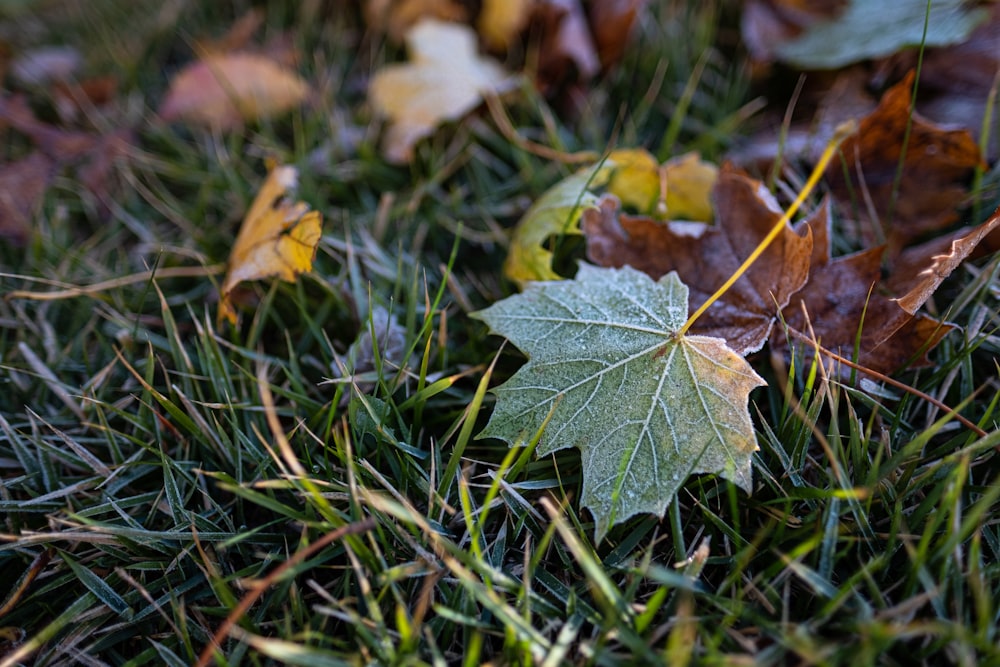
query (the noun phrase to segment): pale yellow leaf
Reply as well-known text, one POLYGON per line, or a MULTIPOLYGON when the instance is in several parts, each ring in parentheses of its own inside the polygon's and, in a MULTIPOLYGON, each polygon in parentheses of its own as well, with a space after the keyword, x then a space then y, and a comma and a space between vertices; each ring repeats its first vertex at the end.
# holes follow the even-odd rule
POLYGON ((406 40, 411 62, 403 64, 390 65, 375 74, 370 86, 369 95, 375 111, 388 119, 390 124, 384 139, 383 150, 390 161, 404 163, 412 159, 413 145, 422 138, 431 134, 438 125, 446 121, 459 119, 481 103, 484 94, 499 94, 512 88, 516 82, 498 63, 477 54, 475 33, 468 26, 427 19, 422 21, 407 33, 406 40))

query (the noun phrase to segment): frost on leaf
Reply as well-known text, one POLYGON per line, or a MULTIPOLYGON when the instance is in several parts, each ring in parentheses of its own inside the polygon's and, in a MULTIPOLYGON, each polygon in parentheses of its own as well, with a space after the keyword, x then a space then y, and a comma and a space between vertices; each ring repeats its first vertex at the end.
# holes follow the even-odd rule
POLYGON ((688 316, 688 289, 673 272, 656 281, 627 265, 617 270, 582 265, 574 281, 532 282, 522 292, 473 315, 521 349, 530 359, 509 381, 493 390, 498 400, 491 420, 480 436, 502 439, 515 446, 529 442, 552 414, 537 447, 540 456, 571 446, 580 448, 583 470, 582 504, 594 514, 596 539, 602 539, 609 527, 641 512, 662 515, 687 476, 698 473, 717 473, 749 492, 751 488, 751 455, 757 448, 747 404, 749 392, 764 383, 744 359, 729 348, 721 338, 676 335, 688 316))

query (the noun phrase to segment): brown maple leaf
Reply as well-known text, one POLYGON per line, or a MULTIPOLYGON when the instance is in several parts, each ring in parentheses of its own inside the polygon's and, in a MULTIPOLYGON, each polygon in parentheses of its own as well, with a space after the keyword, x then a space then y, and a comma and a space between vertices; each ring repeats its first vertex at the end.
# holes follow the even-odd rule
POLYGON ((19 245, 27 241, 31 228, 31 219, 45 192, 61 168, 68 166, 73 167, 87 194, 98 200, 102 213, 106 212, 115 164, 127 157, 131 142, 131 131, 125 128, 103 135, 66 129, 38 120, 22 95, 0 99, 0 129, 9 127, 26 136, 35 144, 36 149, 25 156, 0 168, 0 235, 19 245))
POLYGON ((979 150, 971 134, 965 129, 950 129, 927 121, 910 107, 914 75, 912 71, 904 80, 887 91, 876 109, 861 120, 857 133, 845 140, 841 147, 842 161, 832 163, 825 176, 833 195, 848 209, 855 208, 858 217, 872 225, 881 225, 888 243, 891 257, 923 235, 940 230, 954 223, 959 217, 957 210, 968 194, 966 186, 976 167, 983 164, 979 150), (898 182, 896 176, 909 122, 910 126, 902 172, 898 182))
MULTIPOLYGON (((917 312, 946 277, 969 255, 980 240, 1000 224, 1000 209, 981 225, 907 251, 891 267, 891 278, 883 284, 881 267, 886 248, 878 247, 831 260, 829 252, 829 230, 819 227, 825 222, 818 218, 809 222, 813 232, 814 254, 808 282, 783 311, 784 326, 793 331, 791 348, 801 348, 807 357, 813 355, 810 340, 817 340, 822 347, 874 371, 892 373, 905 366, 916 367, 933 365, 927 355, 954 326, 917 312), (893 299, 886 286, 895 287, 901 296, 893 299)), ((789 350, 784 330, 778 328, 772 336, 772 348, 789 350)))
MULTIPOLYGON (((692 312, 704 303, 735 271, 769 232, 782 215, 781 209, 760 182, 730 168, 723 168, 713 192, 717 223, 711 227, 697 223, 662 223, 650 218, 621 214, 617 197, 604 194, 597 209, 583 212, 581 227, 586 237, 588 258, 597 265, 615 267, 627 264, 656 278, 675 270, 690 290, 690 308, 692 312)), ((777 313, 806 282, 813 247, 811 227, 797 234, 789 225, 726 294, 703 314, 691 328, 692 333, 724 338, 732 348, 742 355, 758 350, 768 338, 777 313)), ((816 213, 826 225, 826 207, 816 213)))

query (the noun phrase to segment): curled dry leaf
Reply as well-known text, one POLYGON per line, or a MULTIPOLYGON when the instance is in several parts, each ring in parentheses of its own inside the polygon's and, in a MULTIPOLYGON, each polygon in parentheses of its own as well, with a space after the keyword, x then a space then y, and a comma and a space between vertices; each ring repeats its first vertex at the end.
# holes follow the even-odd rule
MULTIPOLYGON (((993 2, 989 8, 990 18, 959 44, 927 51, 921 68, 920 81, 921 98, 920 111, 931 120, 969 128, 978 140, 991 99, 991 90, 1000 76, 1000 3, 993 2)), ((987 123, 987 159, 994 162, 1000 155, 1000 139, 994 121, 992 130, 987 123)))
POLYGON ((502 93, 512 89, 517 83, 498 63, 477 53, 475 33, 467 26, 427 19, 414 26, 405 37, 411 62, 387 66, 375 74, 368 93, 376 112, 388 119, 390 124, 384 139, 383 148, 387 158, 395 163, 405 163, 411 160, 413 147, 420 139, 431 134, 438 125, 446 121, 459 119, 481 103, 484 95, 502 93))
POLYGON ((985 238, 1000 228, 1000 207, 988 220, 975 227, 966 227, 947 235, 905 250, 893 261, 887 287, 892 293, 902 295, 894 300, 906 312, 913 314, 927 301, 943 280, 969 256, 985 238))
POLYGON ((309 94, 309 86, 293 71, 263 56, 248 53, 211 54, 185 68, 174 77, 160 109, 160 115, 167 121, 180 120, 225 131, 239 127, 243 122, 276 117, 300 105, 309 94))
MULTIPOLYGON (((947 276, 965 260, 984 237, 1000 226, 999 208, 985 223, 973 228, 966 228, 948 236, 907 250, 891 264, 889 279, 882 281, 883 248, 875 248, 835 259, 829 258, 829 231, 821 228, 822 220, 811 221, 816 246, 808 283, 783 312, 783 319, 789 329, 795 331, 791 347, 800 349, 809 357, 812 353, 811 340, 815 339, 825 348, 878 372, 891 373, 905 366, 918 367, 932 365, 927 355, 954 326, 917 312, 947 276)), ((773 348, 789 350, 784 331, 778 328, 772 338, 773 348)))
POLYGON ((586 81, 600 72, 600 63, 587 20, 578 0, 546 0, 538 5, 536 12, 536 19, 541 27, 542 40, 538 50, 539 80, 543 90, 567 79, 567 70, 571 64, 575 69, 578 79, 586 81))
POLYGON ((294 201, 289 197, 297 187, 298 172, 293 166, 274 166, 260 189, 243 222, 229 258, 227 273, 220 289, 221 295, 218 313, 219 324, 224 319, 235 325, 237 317, 231 298, 232 291, 240 282, 276 276, 283 280, 294 281, 297 275, 312 269, 312 263, 321 234, 322 218, 318 211, 310 211, 307 203, 294 201))
POLYGON ((795 332, 789 344, 783 328, 776 328, 772 337, 772 348, 789 353, 796 348, 811 358, 813 349, 809 341, 816 340, 826 349, 878 372, 891 373, 912 360, 914 366, 930 365, 925 354, 953 328, 924 315, 913 316, 879 291, 879 285, 884 248, 879 247, 832 260, 829 247, 829 218, 825 216, 800 224, 812 228, 815 246, 808 282, 781 313, 784 326, 795 332), (859 346, 858 355, 854 354, 855 344, 859 346))
POLYGON ((912 110, 910 104, 914 75, 912 71, 904 80, 886 92, 877 108, 860 121, 857 133, 845 140, 841 147, 844 162, 834 162, 827 171, 826 179, 835 197, 847 205, 856 202, 861 219, 868 219, 866 201, 870 201, 878 220, 868 222, 884 226, 892 257, 904 246, 923 235, 946 227, 958 219, 957 209, 967 196, 966 184, 982 161, 979 150, 970 133, 963 129, 951 129, 931 123, 912 110), (909 133, 902 173, 894 196, 897 170, 908 125, 909 133))
MULTIPOLYGON (((713 192, 716 215, 716 225, 663 223, 648 217, 631 216, 620 212, 617 198, 607 194, 601 198, 599 210, 584 210, 581 223, 586 240, 588 258, 598 265, 616 267, 629 265, 656 279, 674 270, 690 290, 690 307, 693 312, 728 279, 770 231, 783 212, 761 183, 731 169, 723 169, 713 192)), ((701 316, 690 330, 694 333, 722 338, 738 353, 744 355, 759 349, 768 338, 778 312, 806 282, 814 243, 809 229, 797 234, 789 225, 771 244, 764 254, 730 290, 701 316)), ((825 220, 825 208, 814 214, 825 220)))

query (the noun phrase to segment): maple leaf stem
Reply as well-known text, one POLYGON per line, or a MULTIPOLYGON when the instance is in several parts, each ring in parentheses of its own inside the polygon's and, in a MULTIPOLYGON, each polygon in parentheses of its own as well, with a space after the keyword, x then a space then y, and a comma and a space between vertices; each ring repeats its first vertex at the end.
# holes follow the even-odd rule
POLYGON ((730 288, 752 265, 782 231, 810 194, 824 173, 842 141, 858 130, 856 121, 850 120, 838 126, 809 177, 794 201, 790 205, 765 237, 734 273, 689 317, 677 334, 684 335, 701 315, 730 288))

